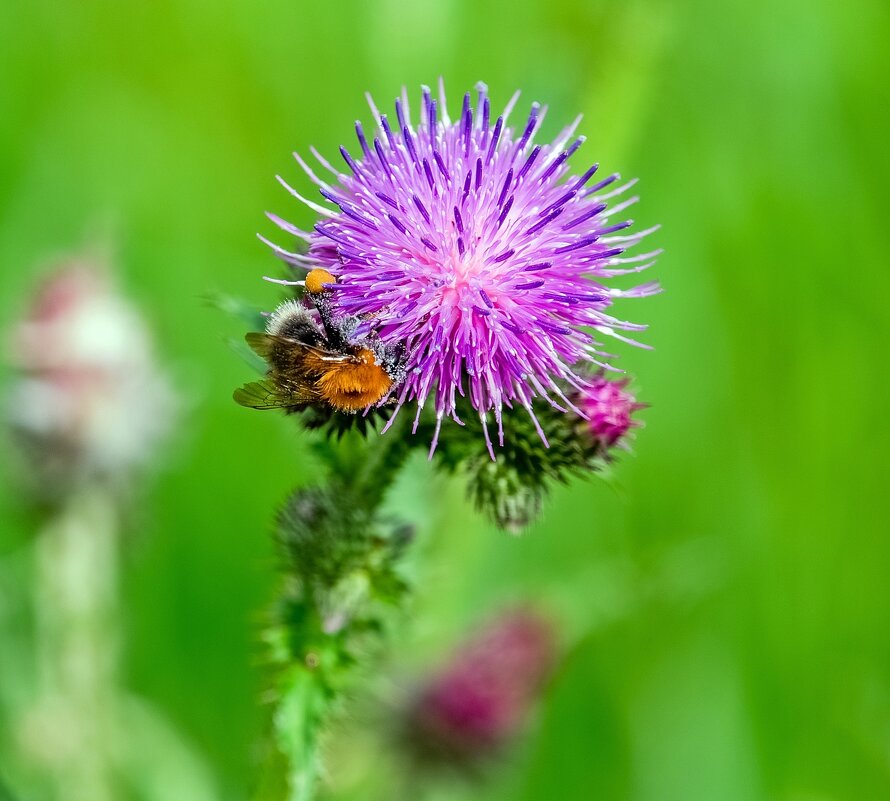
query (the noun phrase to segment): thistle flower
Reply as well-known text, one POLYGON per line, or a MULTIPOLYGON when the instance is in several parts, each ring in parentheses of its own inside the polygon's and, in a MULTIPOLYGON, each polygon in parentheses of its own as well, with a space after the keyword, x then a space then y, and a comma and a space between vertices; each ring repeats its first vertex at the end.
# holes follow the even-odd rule
POLYGON ((549 623, 532 611, 517 609, 502 614, 490 622, 480 633, 457 649, 449 663, 424 686, 416 696, 407 717, 407 728, 410 741, 422 756, 459 761, 476 761, 493 755, 517 733, 553 666, 555 658, 554 633, 549 623))
POLYGON ((638 403, 634 395, 625 389, 630 380, 610 381, 600 374, 591 379, 581 392, 579 398, 579 405, 584 412, 588 431, 597 443, 605 449, 624 444, 626 436, 630 429, 640 424, 630 418, 634 411, 645 408, 645 404, 638 403))
POLYGON ((416 402, 415 430, 428 400, 437 415, 431 450, 435 448, 444 416, 460 421, 456 410, 459 396, 467 395, 482 420, 487 449, 494 455, 487 424, 492 414, 503 446, 503 407, 523 406, 535 421, 534 398, 580 413, 567 394, 566 387, 582 388, 584 364, 605 365, 609 357, 593 334, 634 342, 620 332, 644 330, 609 313, 615 297, 644 297, 659 291, 655 281, 625 290, 605 286, 613 276, 645 270, 659 250, 630 257, 621 255, 655 229, 618 234, 633 223, 619 215, 638 199, 634 196, 609 208, 608 201, 623 194, 635 181, 613 188, 617 174, 596 180, 597 164, 578 174, 570 173, 569 160, 585 139, 574 136, 580 116, 549 144, 534 144, 547 109, 534 103, 526 122, 515 129, 508 123, 518 92, 494 122, 486 86, 479 84, 475 106, 468 92, 456 122, 450 121, 441 80, 438 101, 423 87, 419 124, 413 125, 405 90, 395 104, 396 119, 391 121, 369 100, 377 129, 370 139, 356 122, 360 153, 354 158, 343 146, 339 149, 349 171, 342 174, 313 149, 314 156, 334 177, 331 183, 321 180, 298 154, 295 158, 333 208, 309 201, 279 177, 286 189, 324 219, 308 233, 270 213, 269 218, 286 232, 308 243, 308 254, 292 253, 268 242, 280 258, 298 268, 323 267, 336 277, 333 302, 341 314, 358 315, 386 344, 404 343, 409 354, 406 377, 390 392, 396 406, 393 418, 405 403, 416 402))
POLYGON ((6 419, 30 463, 38 492, 53 494, 85 481, 104 479, 115 481, 149 460, 159 440, 167 433, 177 404, 167 378, 157 369, 148 330, 138 312, 115 290, 105 270, 89 259, 67 261, 46 278, 34 295, 29 312, 13 330, 9 346, 10 362, 21 371, 7 398, 6 419))

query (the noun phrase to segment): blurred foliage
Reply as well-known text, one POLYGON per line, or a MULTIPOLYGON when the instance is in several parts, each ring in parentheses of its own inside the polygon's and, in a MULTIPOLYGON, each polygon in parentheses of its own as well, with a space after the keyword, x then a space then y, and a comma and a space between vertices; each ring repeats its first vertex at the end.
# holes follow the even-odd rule
MULTIPOLYGON (((710 3, 703 0, 605 2, 452 0, 410 4, 389 0, 245 3, 173 0, 142 4, 7 0, 0 7, 0 325, 7 328, 47 260, 97 240, 113 244, 124 283, 149 316, 193 409, 165 470, 146 491, 143 517, 133 521, 124 578, 126 684, 165 712, 211 763, 225 801, 244 798, 255 769, 251 747, 260 734, 257 617, 276 585, 272 511, 297 481, 311 481, 315 464, 290 421, 237 408, 230 397, 248 369, 223 343, 241 334, 202 299, 214 292, 272 307, 279 293, 259 280, 276 266, 254 232, 271 233, 266 208, 308 225, 311 218, 273 181, 275 172, 300 180, 288 153, 314 144, 331 156, 366 111, 361 93, 370 89, 379 102, 445 75, 453 101, 481 77, 502 103, 516 87, 550 105, 549 133, 582 110, 588 139, 578 157, 642 178, 638 221, 665 225, 653 239, 667 250, 656 269, 668 292, 652 300, 624 303, 629 317, 650 322, 655 354, 621 349, 647 409, 633 458, 623 459, 611 484, 584 481, 556 491, 540 522, 519 540, 505 537, 472 511, 458 485, 433 478, 423 459, 414 460, 390 501, 402 518, 421 521, 417 608, 397 665, 400 676, 428 664, 489 606, 520 597, 536 598, 565 620, 569 656, 521 758, 475 794, 488 799, 814 800, 890 798, 890 664, 885 417, 890 391, 882 366, 890 338, 887 209, 890 205, 889 8, 885 0, 710 3)), ((31 623, 16 593, 29 584, 31 516, 19 507, 11 466, 0 484, 0 678, 5 696, 18 692, 12 662, 31 623)), ((364 799, 386 777, 345 755, 334 782, 339 796, 364 799)), ((3 782, 14 779, 1 753, 3 782)))

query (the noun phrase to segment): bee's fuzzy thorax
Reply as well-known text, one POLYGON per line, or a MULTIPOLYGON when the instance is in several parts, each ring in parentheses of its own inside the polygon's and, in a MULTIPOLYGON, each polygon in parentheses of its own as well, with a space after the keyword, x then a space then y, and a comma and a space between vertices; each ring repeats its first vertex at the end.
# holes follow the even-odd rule
POLYGON ((270 335, 305 341, 305 334, 311 334, 310 340, 317 340, 321 333, 318 325, 309 309, 296 299, 288 299, 281 303, 269 317, 266 326, 266 332, 270 335))

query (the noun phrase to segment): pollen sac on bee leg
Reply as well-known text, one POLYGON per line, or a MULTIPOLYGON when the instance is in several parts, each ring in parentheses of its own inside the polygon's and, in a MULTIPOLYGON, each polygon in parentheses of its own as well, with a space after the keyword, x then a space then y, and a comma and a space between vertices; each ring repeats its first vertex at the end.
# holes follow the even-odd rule
POLYGON ((316 268, 309 271, 305 280, 305 287, 308 292, 313 295, 317 295, 327 291, 327 287, 336 283, 336 277, 326 270, 321 268, 316 268))

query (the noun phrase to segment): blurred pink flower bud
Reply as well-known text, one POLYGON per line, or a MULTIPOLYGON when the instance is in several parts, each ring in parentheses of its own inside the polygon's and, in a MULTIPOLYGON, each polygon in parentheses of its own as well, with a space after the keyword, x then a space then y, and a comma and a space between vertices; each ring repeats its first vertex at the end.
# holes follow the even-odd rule
POLYGON ((555 662, 555 636, 550 624, 542 618, 526 610, 513 610, 495 619, 475 637, 457 649, 449 663, 423 686, 415 698, 408 719, 408 736, 411 746, 421 757, 460 762, 472 762, 493 755, 515 735, 522 726, 555 662))
POLYGON ((22 446, 41 494, 54 495, 74 485, 98 478, 120 481, 132 469, 149 461, 159 440, 167 433, 177 404, 171 387, 155 363, 149 331, 136 310, 115 290, 107 273, 90 261, 67 261, 39 285, 27 313, 10 334, 9 360, 20 372, 7 396, 6 421, 22 446))

